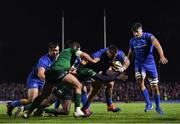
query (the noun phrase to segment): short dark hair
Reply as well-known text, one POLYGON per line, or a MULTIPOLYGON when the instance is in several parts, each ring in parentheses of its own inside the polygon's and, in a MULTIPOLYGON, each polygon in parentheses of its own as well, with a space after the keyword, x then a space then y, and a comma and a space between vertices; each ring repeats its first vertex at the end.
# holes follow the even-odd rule
POLYGON ((114 57, 116 55, 118 51, 118 47, 114 45, 110 45, 109 47, 109 51, 114 57))
POLYGON ((138 22, 137 22, 133 24, 131 28, 132 31, 137 31, 137 30, 140 26, 142 29, 142 24, 138 22))
POLYGON ((78 42, 74 42, 72 48, 76 49, 80 49, 81 47, 79 43, 78 42))
POLYGON ((67 40, 65 46, 65 48, 77 48, 77 49, 81 47, 79 43, 77 42, 75 42, 71 40, 67 40))
POLYGON ((48 44, 48 48, 51 49, 51 48, 55 48, 60 45, 59 44, 58 42, 49 42, 48 44))
POLYGON ((71 40, 66 40, 65 43, 65 50, 67 48, 71 48, 71 47, 73 43, 73 41, 71 40))

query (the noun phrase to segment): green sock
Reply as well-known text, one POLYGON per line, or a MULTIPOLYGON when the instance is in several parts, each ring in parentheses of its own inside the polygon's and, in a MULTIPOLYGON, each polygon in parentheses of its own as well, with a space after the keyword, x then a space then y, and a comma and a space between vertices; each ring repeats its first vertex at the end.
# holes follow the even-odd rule
POLYGON ((75 104, 75 107, 80 107, 81 99, 81 94, 75 93, 75 102, 74 100, 75 104))

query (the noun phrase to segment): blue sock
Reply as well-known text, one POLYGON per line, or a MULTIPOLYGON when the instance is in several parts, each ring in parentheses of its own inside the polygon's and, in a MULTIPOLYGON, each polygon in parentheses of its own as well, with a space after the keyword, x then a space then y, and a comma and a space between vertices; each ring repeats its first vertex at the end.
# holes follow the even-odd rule
POLYGON ((21 100, 16 100, 12 102, 11 105, 13 108, 17 106, 21 105, 21 100))
POLYGON ((87 92, 82 92, 82 96, 81 101, 83 105, 85 105, 87 98, 87 92))
POLYGON ((60 102, 60 100, 56 100, 54 104, 54 109, 55 109, 59 108, 60 102))
POLYGON ((91 102, 87 100, 83 107, 85 109, 89 109, 89 108, 91 104, 91 102))
POLYGON ((106 102, 107 106, 110 106, 112 103, 112 99, 110 94, 111 94, 107 87, 106 86, 105 94, 106 98, 106 102))
POLYGON ((156 94, 155 96, 154 94, 154 99, 156 106, 156 108, 160 108, 160 95, 156 94))
POLYGON ((145 100, 146 104, 151 104, 151 102, 149 98, 149 94, 147 89, 144 89, 142 92, 143 95, 145 100))
POLYGON ((106 98, 106 102, 109 107, 112 103, 112 98, 106 98))

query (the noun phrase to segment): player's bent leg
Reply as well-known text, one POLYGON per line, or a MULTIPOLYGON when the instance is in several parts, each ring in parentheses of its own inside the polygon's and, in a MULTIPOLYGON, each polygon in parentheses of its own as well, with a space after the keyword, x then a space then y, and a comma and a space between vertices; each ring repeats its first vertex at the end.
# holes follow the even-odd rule
POLYGON ((43 112, 50 114, 48 115, 51 116, 53 115, 51 114, 55 115, 54 112, 55 109, 47 108, 45 108, 51 106, 54 102, 58 100, 58 97, 57 97, 51 93, 51 94, 48 98, 43 100, 40 105, 36 111, 36 112, 35 116, 42 116, 43 114, 43 112))
POLYGON ((8 116, 12 116, 12 112, 15 107, 20 106, 16 112, 15 113, 15 117, 18 117, 20 112, 24 109, 21 108, 24 108, 20 105, 23 105, 24 106, 33 102, 34 98, 38 96, 38 88, 29 88, 28 91, 28 99, 24 99, 16 100, 12 102, 7 103, 7 112, 8 116))
POLYGON ((54 115, 52 116, 65 115, 69 115, 70 112, 71 100, 62 100, 62 109, 58 108, 57 109, 45 108, 45 112, 49 114, 50 116, 54 115))
POLYGON ((38 95, 38 88, 29 88, 28 91, 28 99, 31 104, 38 95))
POLYGON ((30 103, 32 103, 37 96, 41 94, 41 91, 43 84, 40 84, 36 82, 31 82, 29 83, 28 84, 28 99, 21 99, 21 105, 22 105, 24 106, 19 106, 19 107, 15 113, 15 117, 19 117, 20 113, 29 109, 31 105, 30 103))
POLYGON ((31 106, 28 111, 23 114, 22 116, 24 119, 28 119, 31 114, 34 110, 34 109, 38 107, 43 100, 49 96, 53 87, 53 83, 47 82, 46 82, 43 88, 42 94, 36 97, 33 102, 31 106))
POLYGON ((21 112, 25 111, 24 110, 24 106, 25 106, 31 103, 31 100, 27 99, 21 99, 21 104, 18 108, 14 115, 15 118, 19 117, 21 112))
POLYGON ((51 109, 49 108, 45 109, 45 112, 49 114, 53 114, 54 116, 63 115, 68 115, 70 112, 71 103, 71 99, 67 100, 61 100, 62 104, 62 109, 56 108, 58 109, 51 109))
POLYGON ((14 100, 16 101, 9 102, 6 104, 7 110, 7 114, 10 118, 12 115, 13 109, 16 107, 21 105, 21 100, 14 100))
MULTIPOLYGON (((29 88, 28 91, 28 99, 29 103, 28 104, 29 104, 33 102, 35 98, 39 95, 39 91, 38 87, 34 88, 36 87, 32 88, 29 88)), ((30 109, 30 106, 25 106, 27 107, 20 107, 15 114, 16 117, 18 117, 20 113, 26 109, 26 111, 29 107, 30 109), (24 110, 24 108, 25 108, 25 109, 24 110)), ((26 104, 24 104, 24 105, 28 105, 26 104)))
POLYGON ((84 114, 81 110, 80 108, 81 98, 82 85, 79 81, 75 76, 71 74, 67 74, 63 79, 63 82, 65 82, 71 85, 75 88, 75 105, 74 103, 75 107, 75 111, 73 115, 75 116, 73 117, 83 117, 84 115, 84 114))
POLYGON ((114 81, 111 82, 106 85, 105 93, 106 97, 107 109, 108 113, 109 111, 114 112, 118 112, 122 110, 120 108, 115 106, 112 101, 112 94, 114 85, 114 81))
POLYGON ((71 103, 71 99, 67 100, 62 100, 62 109, 63 107, 62 111, 59 111, 58 114, 63 115, 68 115, 70 112, 71 103))
POLYGON ((81 110, 89 117, 90 116, 94 113, 89 110, 91 109, 89 109, 92 102, 99 91, 102 85, 102 83, 100 83, 92 82, 92 87, 88 95, 88 98, 86 102, 83 106, 81 110))
MULTIPOLYGON (((28 109, 28 105, 30 105, 34 99, 31 98, 33 97, 27 97, 31 99, 21 99, 21 105, 20 105, 15 113, 14 117, 15 115, 15 119, 16 118, 20 116, 20 113, 28 109)), ((34 96, 34 98, 35 98, 35 97, 34 96)))
POLYGON ((34 116, 42 116, 44 111, 44 108, 51 106, 54 102, 58 100, 58 95, 60 94, 57 93, 58 91, 55 87, 52 92, 47 98, 43 100, 37 109, 34 113, 34 116))

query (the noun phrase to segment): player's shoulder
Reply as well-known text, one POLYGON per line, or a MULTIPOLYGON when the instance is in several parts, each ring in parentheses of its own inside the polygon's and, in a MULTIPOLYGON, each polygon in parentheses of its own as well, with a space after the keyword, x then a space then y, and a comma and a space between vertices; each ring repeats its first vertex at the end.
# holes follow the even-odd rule
POLYGON ((103 48, 98 51, 102 51, 103 52, 108 50, 110 48, 103 48))
POLYGON ((122 53, 123 51, 124 50, 118 49, 118 53, 122 53))
POLYGON ((133 41, 135 41, 136 38, 133 36, 129 41, 130 45, 133 41))
POLYGON ((103 53, 109 49, 107 48, 103 48, 99 50, 98 50, 92 54, 103 53))
POLYGON ((46 54, 42 56, 39 58, 39 61, 44 61, 49 60, 49 58, 48 54, 46 54))
POLYGON ((119 49, 118 52, 119 57, 120 55, 124 55, 124 54, 123 50, 119 49))
POLYGON ((148 32, 143 32, 143 36, 144 38, 148 38, 152 36, 153 36, 153 34, 148 32))

